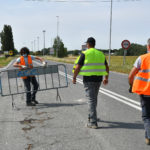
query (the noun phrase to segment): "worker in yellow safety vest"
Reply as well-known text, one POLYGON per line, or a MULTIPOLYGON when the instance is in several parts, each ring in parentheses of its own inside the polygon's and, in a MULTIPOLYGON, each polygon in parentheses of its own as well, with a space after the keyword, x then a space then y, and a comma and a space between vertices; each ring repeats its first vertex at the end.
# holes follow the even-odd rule
POLYGON ((86 43, 87 49, 87 50, 82 52, 75 62, 73 69, 74 76, 73 77, 73 84, 76 84, 76 79, 78 74, 83 76, 83 81, 86 93, 86 98, 87 96, 89 110, 88 121, 87 127, 95 129, 98 128, 97 119, 97 113, 96 109, 97 105, 97 99, 99 90, 102 80, 103 80, 103 83, 105 86, 108 82, 108 79, 109 69, 105 56, 100 50, 95 49, 96 40, 92 37, 90 37, 90 39, 89 37, 86 43), (104 81, 103 78, 103 76, 105 76, 104 81))
POLYGON ((142 111, 142 117, 144 122, 145 132, 146 144, 149 145, 150 145, 150 40, 149 38, 147 45, 147 52, 149 53, 139 56, 137 59, 132 70, 131 71, 129 75, 129 83, 131 87, 131 92, 136 93, 139 95, 140 95, 142 111))
MULTIPOLYGON (((36 95, 39 85, 37 81, 35 76, 29 76, 25 77, 21 77, 23 80, 26 90, 26 105, 29 106, 36 106, 34 105, 38 104, 38 101, 36 99, 36 95), (31 83, 33 86, 33 91, 31 94, 31 83)), ((33 60, 35 60, 36 59, 41 61, 44 67, 46 65, 45 61, 41 58, 34 56, 30 55, 30 52, 28 48, 27 47, 23 47, 20 51, 21 57, 19 57, 13 65, 15 67, 17 67, 22 70, 25 69, 29 68, 33 68, 33 60)))

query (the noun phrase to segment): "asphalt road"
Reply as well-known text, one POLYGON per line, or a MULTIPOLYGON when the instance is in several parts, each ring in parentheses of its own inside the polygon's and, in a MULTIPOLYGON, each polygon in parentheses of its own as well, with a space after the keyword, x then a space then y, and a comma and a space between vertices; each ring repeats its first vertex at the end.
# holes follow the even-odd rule
MULTIPOLYGON (((79 77, 77 85, 73 85, 71 81, 72 75, 71 71, 73 65, 67 64, 69 86, 68 88, 60 89, 60 94, 63 102, 56 101, 56 90, 52 90, 43 92, 38 92, 37 99, 40 103, 37 107, 25 107, 25 95, 21 95, 15 96, 15 104, 17 109, 13 110, 11 104, 11 97, 0 97, 0 150, 71 150, 149 150, 150 148, 144 142, 144 132, 143 123, 141 117, 141 113, 139 97, 133 94, 128 94, 128 88, 127 75, 110 72, 109 86, 102 86, 99 95, 98 109, 97 107, 99 120, 98 124, 100 128, 95 130, 86 128, 85 127, 87 120, 87 103, 85 97, 84 87, 82 83, 82 77, 79 77)), ((61 68, 60 73, 61 79, 65 80, 63 71, 61 68)), ((50 64, 57 64, 54 62, 46 61, 50 64)), ((22 82, 20 79, 19 83, 22 88, 22 82)), ((8 69, 13 69, 11 64, 8 69)), ((8 80, 4 76, 3 80, 8 80)), ((35 65, 39 65, 39 63, 35 63, 35 65)))

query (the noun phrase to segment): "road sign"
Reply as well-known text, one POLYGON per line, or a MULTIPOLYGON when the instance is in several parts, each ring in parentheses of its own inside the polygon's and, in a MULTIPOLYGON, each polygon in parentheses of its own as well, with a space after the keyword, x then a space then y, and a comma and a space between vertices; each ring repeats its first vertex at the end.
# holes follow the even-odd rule
POLYGON ((124 50, 123 64, 124 66, 126 62, 126 58, 125 57, 127 53, 127 51, 129 48, 131 44, 130 45, 130 41, 126 40, 122 41, 121 45, 124 50))
POLYGON ((9 52, 10 57, 11 56, 13 55, 13 51, 11 49, 9 52))
POLYGON ((131 41, 125 40, 123 42, 122 40, 121 46, 122 44, 122 48, 126 50, 129 49, 130 45, 131 45, 130 42, 131 41))

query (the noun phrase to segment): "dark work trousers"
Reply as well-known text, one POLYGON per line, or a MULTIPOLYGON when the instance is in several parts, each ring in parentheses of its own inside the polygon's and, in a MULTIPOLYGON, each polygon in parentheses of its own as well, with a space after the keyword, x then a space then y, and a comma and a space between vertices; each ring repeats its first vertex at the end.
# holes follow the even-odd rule
POLYGON ((23 79, 23 80, 27 94, 26 92, 26 102, 29 103, 33 100, 37 99, 36 98, 36 95, 39 85, 37 81, 35 76, 31 77, 30 76, 26 78, 28 79, 23 79), (31 92, 31 83, 33 87, 32 91, 34 92, 31 92))
POLYGON ((145 137, 149 139, 150 139, 150 96, 141 95, 140 97, 141 99, 142 112, 142 116, 144 123, 145 133, 145 137))
POLYGON ((96 111, 97 107, 97 101, 99 90, 101 83, 102 82, 84 82, 84 85, 86 93, 86 97, 88 101, 88 108, 90 123, 96 124, 97 122, 97 109, 96 111))

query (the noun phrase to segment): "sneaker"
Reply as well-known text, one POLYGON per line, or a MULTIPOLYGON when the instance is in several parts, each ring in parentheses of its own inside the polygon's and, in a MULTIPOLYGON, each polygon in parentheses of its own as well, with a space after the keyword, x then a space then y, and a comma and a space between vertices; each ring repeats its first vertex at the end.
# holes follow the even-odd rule
POLYGON ((97 123, 93 124, 94 123, 89 123, 85 126, 88 128, 97 129, 98 127, 97 123))
POLYGON ((40 103, 36 100, 32 100, 33 103, 38 104, 40 103))
POLYGON ((146 138, 145 141, 147 145, 150 145, 150 139, 146 138))
POLYGON ((25 104, 28 106, 35 106, 37 105, 31 102, 29 102, 25 104))

